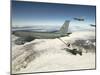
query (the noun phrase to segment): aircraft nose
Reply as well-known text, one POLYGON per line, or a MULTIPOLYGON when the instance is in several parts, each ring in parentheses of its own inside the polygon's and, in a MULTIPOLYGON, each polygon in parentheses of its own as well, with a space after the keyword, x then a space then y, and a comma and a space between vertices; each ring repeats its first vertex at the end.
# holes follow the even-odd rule
POLYGON ((16 31, 11 31, 12 34, 15 34, 16 31))

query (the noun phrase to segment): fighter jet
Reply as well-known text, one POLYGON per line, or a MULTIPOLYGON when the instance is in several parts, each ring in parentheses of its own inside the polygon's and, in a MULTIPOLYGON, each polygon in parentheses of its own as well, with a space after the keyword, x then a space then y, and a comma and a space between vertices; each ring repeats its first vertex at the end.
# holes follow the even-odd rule
POLYGON ((90 24, 90 26, 95 27, 96 27, 96 25, 90 24))
POLYGON ((71 21, 67 20, 66 20, 63 25, 60 29, 61 30, 55 31, 43 32, 28 30, 17 30, 12 32, 12 34, 13 34, 18 37, 21 37, 19 38, 16 40, 15 39, 15 44, 16 44, 20 45, 26 43, 24 42, 29 42, 35 39, 51 39, 58 38, 66 36, 68 36, 72 33, 68 33, 69 22, 71 21))
POLYGON ((74 18, 74 20, 80 21, 84 21, 84 18, 76 18, 78 17, 74 18))

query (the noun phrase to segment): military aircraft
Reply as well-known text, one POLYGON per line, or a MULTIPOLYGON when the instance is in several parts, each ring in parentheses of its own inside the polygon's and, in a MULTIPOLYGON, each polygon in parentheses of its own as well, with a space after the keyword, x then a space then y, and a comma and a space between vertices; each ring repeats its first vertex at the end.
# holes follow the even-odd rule
POLYGON ((76 18, 78 17, 74 18, 74 20, 80 21, 84 21, 84 18, 76 18))
POLYGON ((96 27, 96 25, 90 24, 90 26, 95 27, 96 27))
POLYGON ((16 44, 20 45, 26 43, 24 42, 29 42, 35 39, 51 39, 63 37, 66 36, 68 36, 72 33, 68 33, 69 22, 71 21, 67 20, 66 20, 63 25, 60 29, 61 30, 55 31, 43 32, 28 30, 20 30, 12 31, 12 35, 13 34, 18 37, 21 37, 19 38, 16 40, 15 39, 15 44, 16 44))

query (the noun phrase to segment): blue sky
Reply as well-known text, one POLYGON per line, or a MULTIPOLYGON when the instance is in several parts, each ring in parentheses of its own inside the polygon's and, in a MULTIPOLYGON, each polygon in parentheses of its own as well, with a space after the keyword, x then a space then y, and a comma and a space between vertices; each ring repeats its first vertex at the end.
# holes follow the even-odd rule
POLYGON ((62 25, 65 20, 69 20, 72 22, 70 23, 74 25, 75 21, 78 24, 84 25, 89 24, 95 24, 95 12, 96 8, 95 6, 91 6, 77 5, 61 4, 50 3, 46 3, 30 2, 16 1, 12 1, 12 25, 15 26, 13 25, 22 26, 26 26, 31 25, 29 26, 36 25, 62 25), (72 19, 75 17, 82 17, 86 20, 83 22, 77 22, 74 20, 72 19))

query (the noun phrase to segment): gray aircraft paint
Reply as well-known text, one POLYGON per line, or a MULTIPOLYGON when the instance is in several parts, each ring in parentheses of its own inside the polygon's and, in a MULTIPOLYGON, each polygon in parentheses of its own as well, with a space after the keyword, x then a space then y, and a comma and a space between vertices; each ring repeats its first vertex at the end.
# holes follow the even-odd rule
POLYGON ((55 32, 38 32, 34 31, 22 30, 18 30, 13 32, 15 36, 22 37, 33 37, 35 39, 51 39, 49 38, 53 39, 52 38, 64 37, 62 36, 67 36, 71 33, 68 33, 69 22, 71 21, 66 20, 60 30, 55 32))

